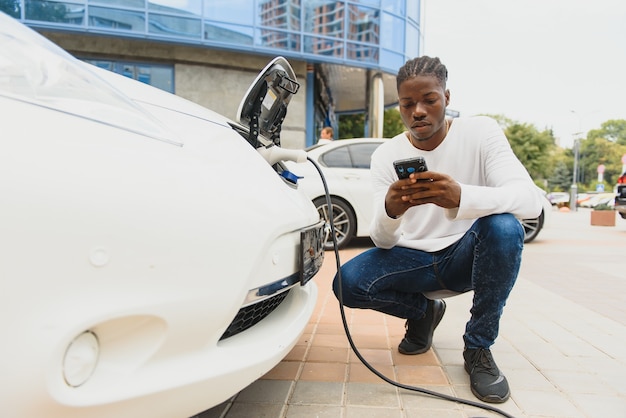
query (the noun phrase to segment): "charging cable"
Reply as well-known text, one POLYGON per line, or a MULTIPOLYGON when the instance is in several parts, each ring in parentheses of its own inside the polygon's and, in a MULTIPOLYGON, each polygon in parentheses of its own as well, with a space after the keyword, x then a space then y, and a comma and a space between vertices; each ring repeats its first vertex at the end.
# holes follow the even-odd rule
POLYGON ((476 407, 497 413, 507 418, 516 418, 493 406, 476 402, 429 390, 424 388, 407 385, 397 382, 387 377, 377 370, 365 360, 355 345, 350 333, 346 318, 343 302, 341 276, 341 265, 333 218, 333 208, 327 184, 324 176, 319 166, 314 160, 307 156, 307 160, 312 163, 318 172, 322 181, 325 193, 326 202, 328 209, 328 222, 330 226, 330 232, 332 239, 335 258, 338 284, 338 296, 340 307, 341 316, 345 333, 350 346, 357 357, 371 372, 386 382, 396 387, 429 395, 435 397, 454 402, 476 407))

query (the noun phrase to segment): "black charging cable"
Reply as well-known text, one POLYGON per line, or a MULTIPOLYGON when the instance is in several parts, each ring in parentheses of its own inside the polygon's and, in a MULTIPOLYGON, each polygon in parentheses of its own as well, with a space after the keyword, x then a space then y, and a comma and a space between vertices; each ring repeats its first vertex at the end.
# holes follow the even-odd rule
POLYGON ((341 264, 335 230, 333 215, 333 208, 327 184, 324 176, 318 164, 308 156, 307 160, 311 162, 318 172, 322 181, 325 193, 326 202, 328 209, 328 222, 330 226, 330 233, 332 238, 335 257, 338 285, 338 296, 343 327, 350 346, 357 357, 370 371, 383 380, 388 383, 399 388, 422 393, 428 395, 450 401, 476 407, 497 413, 508 418, 515 418, 515 417, 493 406, 476 402, 429 390, 424 388, 402 384, 387 377, 377 370, 367 362, 358 350, 351 336, 347 322, 343 302, 341 276, 341 264))

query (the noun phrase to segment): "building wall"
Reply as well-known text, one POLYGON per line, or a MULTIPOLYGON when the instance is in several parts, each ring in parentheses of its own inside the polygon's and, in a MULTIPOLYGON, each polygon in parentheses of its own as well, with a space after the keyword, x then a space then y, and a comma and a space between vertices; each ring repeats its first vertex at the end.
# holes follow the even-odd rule
MULTIPOLYGON (((73 33, 45 32, 46 37, 75 56, 82 58, 121 60, 174 65, 175 89, 177 95, 211 109, 234 120, 241 100, 259 72, 270 61, 267 57, 177 44, 159 43, 141 40, 92 36, 73 33)), ((286 148, 300 149, 305 147, 306 115, 306 62, 289 59, 290 63, 296 73, 300 87, 299 92, 291 100, 286 118, 281 131, 281 145, 286 148)))

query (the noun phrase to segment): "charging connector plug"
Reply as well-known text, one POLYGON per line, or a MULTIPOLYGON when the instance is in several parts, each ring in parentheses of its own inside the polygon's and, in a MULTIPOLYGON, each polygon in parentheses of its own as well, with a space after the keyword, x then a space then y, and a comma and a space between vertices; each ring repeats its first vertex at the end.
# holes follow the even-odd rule
POLYGON ((294 149, 285 149, 278 146, 272 145, 274 146, 256 148, 257 150, 270 165, 273 165, 280 161, 293 161, 299 163, 307 161, 307 155, 306 151, 302 150, 294 149))

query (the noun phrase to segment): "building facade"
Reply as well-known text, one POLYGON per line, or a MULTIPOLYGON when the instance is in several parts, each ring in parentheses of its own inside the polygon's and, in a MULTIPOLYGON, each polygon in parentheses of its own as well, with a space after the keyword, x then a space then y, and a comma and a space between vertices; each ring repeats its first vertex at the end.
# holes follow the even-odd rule
POLYGON ((407 60, 420 54, 421 10, 420 0, 69 0, 61 1, 39 0, 0 0, 0 10, 25 23, 80 59, 150 84, 216 110, 234 119, 239 102, 260 69, 275 56, 284 56, 292 65, 302 86, 291 102, 282 132, 283 147, 301 148, 315 143, 321 126, 337 126, 337 115, 343 113, 366 112, 368 123, 364 136, 382 136, 382 110, 397 103, 395 76, 399 67, 407 60))

